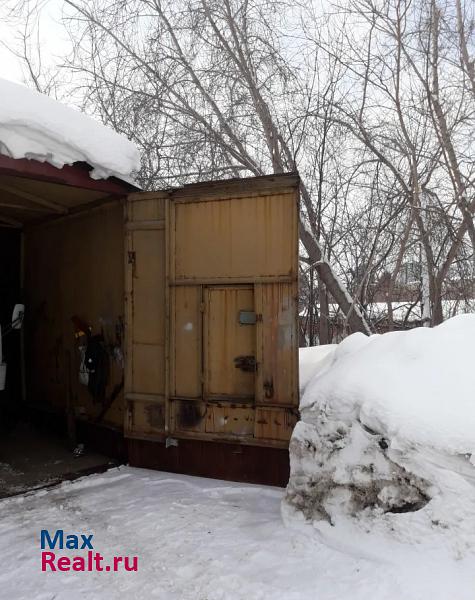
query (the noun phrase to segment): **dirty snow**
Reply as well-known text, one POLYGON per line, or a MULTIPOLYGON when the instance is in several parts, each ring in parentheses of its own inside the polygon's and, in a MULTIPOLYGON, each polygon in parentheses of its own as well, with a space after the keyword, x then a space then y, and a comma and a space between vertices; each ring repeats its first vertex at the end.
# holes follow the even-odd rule
POLYGON ((131 182, 132 172, 138 170, 140 162, 138 149, 128 139, 84 114, 33 90, 0 78, 0 153, 16 159, 27 158, 49 163, 59 168, 83 160, 93 167, 90 174, 93 179, 100 179, 114 176, 131 182))
POLYGON ((308 522, 324 542, 356 555, 390 562, 405 571, 413 564, 419 580, 411 588, 418 598, 430 597, 423 590, 424 578, 437 580, 441 588, 430 595, 439 598, 475 598, 475 589, 472 578, 475 573, 475 406, 473 358, 475 354, 475 315, 460 315, 433 329, 422 328, 370 337, 355 333, 341 343, 307 385, 301 403, 301 420, 296 426, 291 442, 291 475, 282 511, 288 524, 308 522), (456 581, 461 587, 451 590, 456 581))
MULTIPOLYGON (((462 562, 433 563, 432 556, 414 552, 403 564, 401 557, 394 561, 389 546, 382 547, 376 556, 365 556, 355 551, 343 539, 340 545, 322 543, 311 527, 284 527, 280 513, 283 489, 240 484, 161 473, 124 467, 44 491, 0 501, 0 583, 1 597, 11 600, 54 600, 89 598, 109 600, 155 598, 162 600, 384 600, 450 600, 466 600, 475 598, 475 568, 469 573, 462 562), (138 572, 81 573, 69 572, 43 573, 40 569, 39 531, 43 528, 62 528, 67 532, 94 534, 94 548, 107 558, 113 555, 138 555, 138 572)), ((80 551, 64 551, 65 554, 83 555, 80 551)))

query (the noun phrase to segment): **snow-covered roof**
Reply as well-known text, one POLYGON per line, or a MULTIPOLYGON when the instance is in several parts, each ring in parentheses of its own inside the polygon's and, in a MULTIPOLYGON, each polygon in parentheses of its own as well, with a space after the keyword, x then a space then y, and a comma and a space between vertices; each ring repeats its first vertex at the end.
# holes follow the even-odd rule
POLYGON ((95 179, 103 179, 113 176, 128 181, 132 181, 132 172, 138 170, 140 161, 139 153, 135 145, 126 138, 88 116, 49 97, 23 86, 0 78, 0 153, 15 159, 26 158, 49 163, 59 168, 78 162, 86 162, 93 168, 89 175, 95 179))

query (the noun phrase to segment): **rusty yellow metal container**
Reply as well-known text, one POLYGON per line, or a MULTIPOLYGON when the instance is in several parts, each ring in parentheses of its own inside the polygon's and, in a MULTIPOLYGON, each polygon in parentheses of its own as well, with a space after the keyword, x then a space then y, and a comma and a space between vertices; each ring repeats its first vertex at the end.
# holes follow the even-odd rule
MULTIPOLYGON (((91 192, 75 190, 77 206, 65 209, 40 223, 27 222, 24 232, 24 274, 28 320, 25 337, 27 395, 29 403, 47 403, 84 421, 121 429, 126 440, 131 464, 217 477, 284 484, 288 471, 287 445, 298 414, 298 349, 297 312, 299 179, 294 175, 273 176, 197 184, 164 192, 139 192, 98 198, 91 192), (108 346, 122 346, 126 361, 112 360, 105 407, 93 402, 86 387, 78 382, 79 358, 71 318, 77 314, 96 332, 103 332, 108 346), (119 327, 125 323, 125 342, 119 327)), ((36 195, 47 197, 53 187, 55 203, 71 201, 70 187, 37 182, 36 195)))
POLYGON ((278 176, 191 185, 168 193, 131 194, 128 199, 126 213, 127 243, 125 255, 127 358, 125 435, 130 438, 159 441, 186 439, 261 446, 286 447, 297 418, 298 396, 297 282, 298 276, 298 177, 278 176))

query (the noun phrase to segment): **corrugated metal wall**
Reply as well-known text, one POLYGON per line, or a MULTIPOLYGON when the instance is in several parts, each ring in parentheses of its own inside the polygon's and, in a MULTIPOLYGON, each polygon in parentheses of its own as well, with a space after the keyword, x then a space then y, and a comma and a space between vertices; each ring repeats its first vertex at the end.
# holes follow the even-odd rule
MULTIPOLYGON (((25 340, 27 396, 30 403, 54 407, 64 412, 68 398, 75 415, 93 420, 103 411, 103 403, 95 403, 86 386, 79 383, 80 360, 72 317, 76 316, 92 328, 92 335, 103 333, 105 343, 111 348, 120 343, 117 339, 117 327, 123 324, 124 275, 123 214, 122 202, 118 201, 72 217, 50 222, 25 231, 25 301, 26 307, 25 340)), ((109 380, 106 391, 107 399, 123 378, 122 361, 111 359, 109 367, 109 380)), ((122 397, 120 394, 102 420, 117 427, 122 425, 124 417, 122 397)))
POLYGON ((253 445, 286 446, 297 417, 298 393, 297 281, 298 273, 298 177, 281 176, 189 186, 169 193, 135 194, 129 197, 127 212, 126 277, 127 324, 126 435, 132 438, 162 441, 167 437, 236 442, 253 445))

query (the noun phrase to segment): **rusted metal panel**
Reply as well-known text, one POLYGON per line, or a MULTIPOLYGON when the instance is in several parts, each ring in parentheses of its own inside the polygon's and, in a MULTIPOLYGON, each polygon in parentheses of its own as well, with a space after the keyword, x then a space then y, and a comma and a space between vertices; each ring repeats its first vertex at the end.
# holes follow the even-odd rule
POLYGON ((255 418, 255 437, 261 439, 270 440, 289 441, 294 427, 298 419, 298 413, 296 409, 271 408, 265 407, 257 407, 255 418))
POLYGON ((129 464, 133 466, 157 469, 165 471, 235 481, 241 481, 286 487, 289 476, 289 454, 287 448, 259 447, 228 442, 192 440, 180 439, 177 446, 166 447, 164 443, 155 443, 129 438, 128 443, 129 464))
POLYGON ((255 370, 245 368, 246 358, 249 364, 255 357, 255 325, 244 325, 239 323, 239 314, 240 310, 254 311, 253 287, 205 287, 204 339, 205 353, 205 397, 221 397, 228 396, 232 399, 244 397, 253 398, 255 385, 255 370))
MULTIPOLYGON (((27 371, 27 389, 30 402, 47 403, 60 410, 65 410, 65 400, 69 389, 75 415, 94 420, 102 411, 102 403, 95 403, 86 386, 79 383, 80 356, 78 351, 72 317, 77 316, 92 328, 92 334, 102 333, 108 347, 118 346, 117 329, 121 329, 124 306, 124 277, 123 273, 124 251, 122 202, 103 206, 92 213, 82 213, 65 221, 55 221, 25 231, 25 303, 28 307, 25 326, 25 348, 27 371)), ((119 392, 102 419, 108 424, 121 426, 124 418, 123 394, 119 392)), ((123 376, 121 361, 110 359, 109 381, 106 391, 106 399, 110 398, 115 387, 119 385, 123 376)))
POLYGON ((222 434, 226 436, 251 437, 254 435, 254 408, 247 406, 240 406, 225 404, 208 404, 207 408, 205 429, 206 433, 218 434, 222 434))
POLYGON ((205 181, 197 183, 189 184, 177 189, 171 190, 170 194, 174 202, 188 202, 191 197, 195 201, 207 201, 215 199, 249 197, 255 197, 277 193, 295 192, 299 186, 299 177, 297 173, 287 173, 244 178, 239 178, 209 181, 205 181))
POLYGON ((229 278, 248 280, 261 276, 289 276, 295 273, 295 259, 294 234, 292 224, 295 219, 295 193, 275 193, 266 196, 217 199, 206 202, 194 201, 173 203, 175 243, 171 266, 171 281, 189 280, 200 281, 207 278, 220 279, 224 282, 229 278))
POLYGON ((296 334, 297 312, 298 232, 298 179, 290 177, 274 177, 187 186, 171 193, 169 227, 169 271, 172 300, 171 337, 171 394, 175 399, 171 413, 170 431, 173 436, 211 440, 237 440, 243 444, 287 445, 293 412, 275 412, 276 408, 296 407, 298 403, 298 384, 297 363, 298 341, 296 334), (256 406, 271 412, 261 413, 257 424, 256 406), (199 289, 203 290, 198 314, 199 289), (191 324, 186 335, 183 330, 187 323, 191 324), (200 358, 192 357, 196 351, 200 358))
POLYGON ((133 342, 140 344, 155 344, 164 345, 164 260, 163 252, 165 236, 163 230, 147 230, 130 233, 132 250, 128 254, 128 267, 132 271, 133 287, 133 342))
POLYGON ((129 196, 129 211, 128 220, 130 223, 153 222, 162 222, 165 218, 166 204, 168 200, 166 194, 158 194, 149 195, 141 193, 129 196))
POLYGON ((165 399, 151 401, 143 400, 133 400, 129 398, 127 400, 125 427, 124 433, 128 437, 136 437, 140 439, 162 439, 165 431, 166 416, 165 399))
MULTIPOLYGON (((208 277, 197 280, 195 278, 191 279, 182 279, 173 281, 172 284, 175 287, 181 286, 202 285, 239 285, 247 282, 241 277, 234 277, 230 276, 224 280, 222 277, 216 278, 208 277)), ((275 283, 273 282, 291 283, 295 281, 295 276, 290 276, 287 275, 283 276, 256 276, 249 278, 254 283, 275 283)))
MULTIPOLYGON (((127 199, 125 221, 119 203, 105 207, 102 187, 85 193, 70 187, 70 194, 59 199, 70 213, 80 207, 89 213, 71 217, 27 231, 26 291, 33 291, 30 314, 37 319, 38 329, 30 332, 30 382, 60 405, 64 402, 66 386, 65 346, 70 343, 70 315, 79 313, 97 329, 112 327, 123 310, 125 264, 126 363, 125 393, 107 415, 108 422, 125 424, 125 433, 144 467, 157 458, 156 467, 227 478, 286 483, 288 461, 286 447, 296 415, 298 381, 296 319, 298 229, 297 224, 298 178, 286 176, 201 184, 161 193, 134 193, 127 199), (179 437, 179 447, 166 449, 161 442, 167 437, 179 437), (279 461, 279 474, 268 475, 275 467, 271 460, 279 461), (156 440, 153 446, 142 440, 156 440)), ((78 404, 84 404, 88 415, 94 417, 94 406, 83 399, 84 389, 77 392, 78 404)), ((122 370, 114 364, 110 383, 121 381, 122 370)), ((22 186, 32 199, 31 181, 22 186)), ((58 190, 47 197, 56 203, 58 190)), ((53 184, 42 183, 44 191, 53 184)))
POLYGON ((129 360, 131 364, 130 391, 135 392, 165 394, 164 362, 165 348, 165 271, 164 248, 165 237, 164 230, 135 230, 129 233, 129 244, 127 254, 127 267, 131 274, 130 280, 131 284, 130 297, 131 312, 128 326, 131 346, 129 360))
POLYGON ((170 374, 171 372, 170 395, 175 396, 198 398, 202 396, 202 331, 201 286, 174 287, 171 292, 171 316, 173 323, 171 330, 171 351, 170 355, 171 365, 170 374))
POLYGON ((297 353, 298 341, 297 318, 297 293, 296 284, 273 283, 271 284, 257 284, 255 288, 256 300, 256 310, 262 316, 257 325, 257 348, 259 367, 257 380, 256 397, 257 404, 298 406, 298 357, 297 353))
POLYGON ((205 403, 193 400, 178 400, 173 402, 172 412, 173 416, 173 423, 172 428, 174 433, 199 433, 201 434, 205 432, 206 406, 205 403))
POLYGON ((168 422, 166 396, 167 392, 166 377, 166 359, 168 342, 166 336, 166 241, 167 237, 165 229, 166 201, 162 193, 145 199, 138 195, 129 198, 126 210, 126 241, 125 264, 126 296, 126 365, 125 394, 127 401, 127 409, 124 424, 126 436, 161 439, 166 430, 168 422), (148 400, 152 395, 156 399, 148 400))
POLYGON ((132 377, 130 382, 131 386, 131 390, 147 394, 164 394, 164 348, 163 344, 155 343, 143 344, 134 342, 132 349, 133 353, 131 363, 132 377))
MULTIPOLYGON (((296 317, 297 275, 297 224, 298 180, 294 177, 272 177, 191 186, 161 194, 132 194, 126 227, 129 241, 130 318, 132 323, 129 368, 133 386, 127 389, 128 402, 140 402, 143 394, 157 394, 164 399, 164 431, 167 436, 200 440, 236 442, 243 445, 286 446, 295 414, 286 409, 297 406, 298 396, 296 317), (140 271, 140 256, 147 255, 148 275, 140 271), (159 318, 148 320, 153 311, 163 313, 164 323, 159 318), (157 274, 156 263, 164 257, 166 266, 157 274), (159 329, 164 336, 159 339, 156 334, 159 329), (148 317, 137 317, 138 310, 148 317), (157 369, 157 361, 165 365, 157 369)), ((127 435, 135 437, 160 436, 162 431, 145 430, 145 424, 129 427, 127 435)))
POLYGON ((174 432, 180 434, 186 434, 196 438, 209 439, 224 439, 233 440, 239 437, 242 442, 245 438, 250 439, 254 436, 254 423, 255 419, 253 407, 245 404, 236 404, 212 402, 203 402, 191 400, 177 400, 173 402, 174 412, 174 432))

